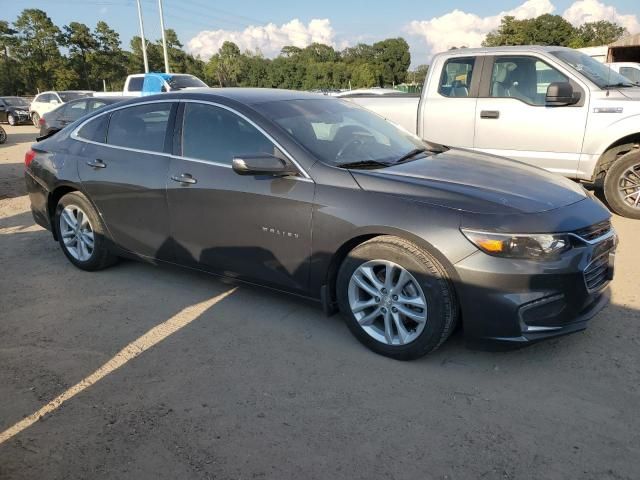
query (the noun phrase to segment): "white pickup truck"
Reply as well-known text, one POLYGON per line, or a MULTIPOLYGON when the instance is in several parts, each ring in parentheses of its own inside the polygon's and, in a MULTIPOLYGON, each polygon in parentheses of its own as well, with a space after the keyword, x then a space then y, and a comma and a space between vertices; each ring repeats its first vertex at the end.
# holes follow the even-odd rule
POLYGON ((609 206, 620 215, 640 219, 640 89, 624 77, 585 54, 571 49, 559 47, 520 46, 455 50, 435 55, 428 73, 421 96, 365 96, 343 97, 377 113, 428 141, 444 145, 471 149, 507 157, 538 166, 576 180, 594 183, 597 188, 603 188, 609 206))
POLYGON ((123 91, 113 92, 96 92, 93 96, 102 97, 125 96, 140 96, 157 94, 164 92, 195 88, 207 88, 206 84, 196 76, 185 74, 145 73, 147 74, 133 74, 128 76, 124 85, 123 91))

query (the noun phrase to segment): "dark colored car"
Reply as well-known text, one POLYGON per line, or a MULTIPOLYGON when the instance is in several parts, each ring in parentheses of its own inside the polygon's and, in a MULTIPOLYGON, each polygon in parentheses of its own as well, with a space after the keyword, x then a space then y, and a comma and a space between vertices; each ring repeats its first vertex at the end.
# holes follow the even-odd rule
POLYGON ((61 130, 66 126, 87 115, 107 105, 111 105, 131 99, 130 97, 85 97, 69 101, 52 111, 44 114, 39 120, 40 131, 40 135, 44 136, 61 130))
POLYGON ((341 310, 354 336, 374 351, 399 359, 417 358, 441 345, 461 320, 465 335, 474 341, 518 345, 577 331, 606 304, 616 238, 607 209, 577 184, 548 172, 502 158, 428 144, 352 103, 308 93, 257 89, 203 89, 141 98, 105 109, 32 146, 25 159, 27 185, 36 222, 52 231, 71 263, 84 270, 104 269, 121 256, 180 265, 317 299, 328 313, 341 310))
POLYGON ((13 126, 22 123, 30 123, 29 104, 26 100, 20 97, 12 96, 6 96, 4 97, 0 97, 0 122, 6 122, 13 126))

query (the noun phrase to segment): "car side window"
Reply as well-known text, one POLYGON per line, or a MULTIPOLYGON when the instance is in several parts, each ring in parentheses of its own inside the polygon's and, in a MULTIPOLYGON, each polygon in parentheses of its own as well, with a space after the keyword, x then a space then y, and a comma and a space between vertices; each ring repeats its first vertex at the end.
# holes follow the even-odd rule
POLYGON ((40 103, 49 103, 52 97, 50 94, 42 94, 36 98, 36 101, 40 103))
POLYGON ((103 143, 106 141, 107 129, 109 122, 109 115, 105 114, 92 119, 86 123, 78 130, 76 134, 79 138, 94 142, 103 143))
POLYGON ((87 108, 87 101, 81 101, 72 104, 67 107, 63 113, 63 116, 68 119, 74 121, 86 114, 87 108))
POLYGON ((113 112, 110 119, 107 136, 107 143, 111 145, 155 152, 163 152, 166 134, 172 103, 156 103, 139 105, 126 108, 113 112))
POLYGON ((568 78, 557 70, 546 63, 534 57, 516 56, 499 57, 495 60, 492 73, 490 97, 497 98, 515 98, 532 105, 539 106, 545 105, 546 92, 549 84, 556 82, 569 82, 568 78))
POLYGON ((133 77, 129 79, 128 91, 135 92, 142 91, 144 81, 144 77, 133 77))
POLYGON ((90 107, 89 107, 91 111, 99 109, 106 105, 107 103, 103 101, 97 100, 93 100, 90 105, 90 107))
POLYGON ((275 145, 252 125, 241 117, 223 108, 205 104, 193 103, 186 103, 184 111, 182 130, 182 155, 186 157, 231 165, 234 157, 238 156, 264 153, 275 154, 275 145))
POLYGON ((447 60, 443 68, 438 90, 441 95, 448 97, 469 97, 476 58, 472 57, 463 57, 461 58, 454 58, 447 60))
POLYGON ((633 82, 637 84, 640 84, 640 69, 635 68, 631 67, 621 67, 620 70, 620 74, 624 76, 633 82))

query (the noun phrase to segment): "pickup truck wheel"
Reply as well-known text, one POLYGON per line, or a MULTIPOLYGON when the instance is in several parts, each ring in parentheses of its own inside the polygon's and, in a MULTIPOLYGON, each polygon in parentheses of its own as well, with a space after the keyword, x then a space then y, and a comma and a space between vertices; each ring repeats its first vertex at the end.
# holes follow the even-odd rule
POLYGON ((439 347, 449 336, 453 330, 458 316, 458 306, 453 287, 443 266, 429 253, 410 242, 393 236, 381 236, 363 243, 350 252, 340 268, 337 280, 337 296, 340 309, 350 330, 359 341, 375 352, 399 360, 409 360, 419 358, 439 347))
POLYGON ((604 183, 604 189, 605 197, 611 208, 614 212, 622 216, 635 219, 640 219, 640 149, 635 149, 630 152, 620 157, 611 167, 607 172, 604 183))
POLYGON ((33 125, 36 127, 39 127, 39 123, 40 117, 38 113, 34 112, 31 117, 33 125))

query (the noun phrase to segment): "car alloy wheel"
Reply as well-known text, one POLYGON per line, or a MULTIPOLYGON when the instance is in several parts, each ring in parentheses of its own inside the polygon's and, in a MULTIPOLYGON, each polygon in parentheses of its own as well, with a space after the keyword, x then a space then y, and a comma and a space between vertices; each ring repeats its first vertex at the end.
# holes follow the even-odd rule
POLYGON ((59 218, 59 231, 65 248, 69 254, 75 259, 81 262, 85 262, 91 259, 94 251, 94 232, 88 217, 84 211, 75 205, 68 205, 62 211, 59 218))
POLYGON ((413 275, 400 265, 386 260, 371 260, 363 264, 354 271, 349 282, 348 291, 349 305, 354 316, 360 326, 369 336, 386 345, 405 345, 415 340, 423 331, 427 323, 427 301, 420 285, 413 275))
POLYGON ((623 172, 619 179, 618 186, 618 192, 623 202, 632 207, 640 210, 640 163, 637 164, 632 165, 623 172))
POLYGON ((40 117, 38 113, 33 113, 32 116, 32 122, 35 127, 39 127, 39 125, 40 117))
POLYGON ((11 114, 9 114, 7 118, 9 125, 14 126, 15 126, 17 122, 16 121, 15 117, 11 114))

